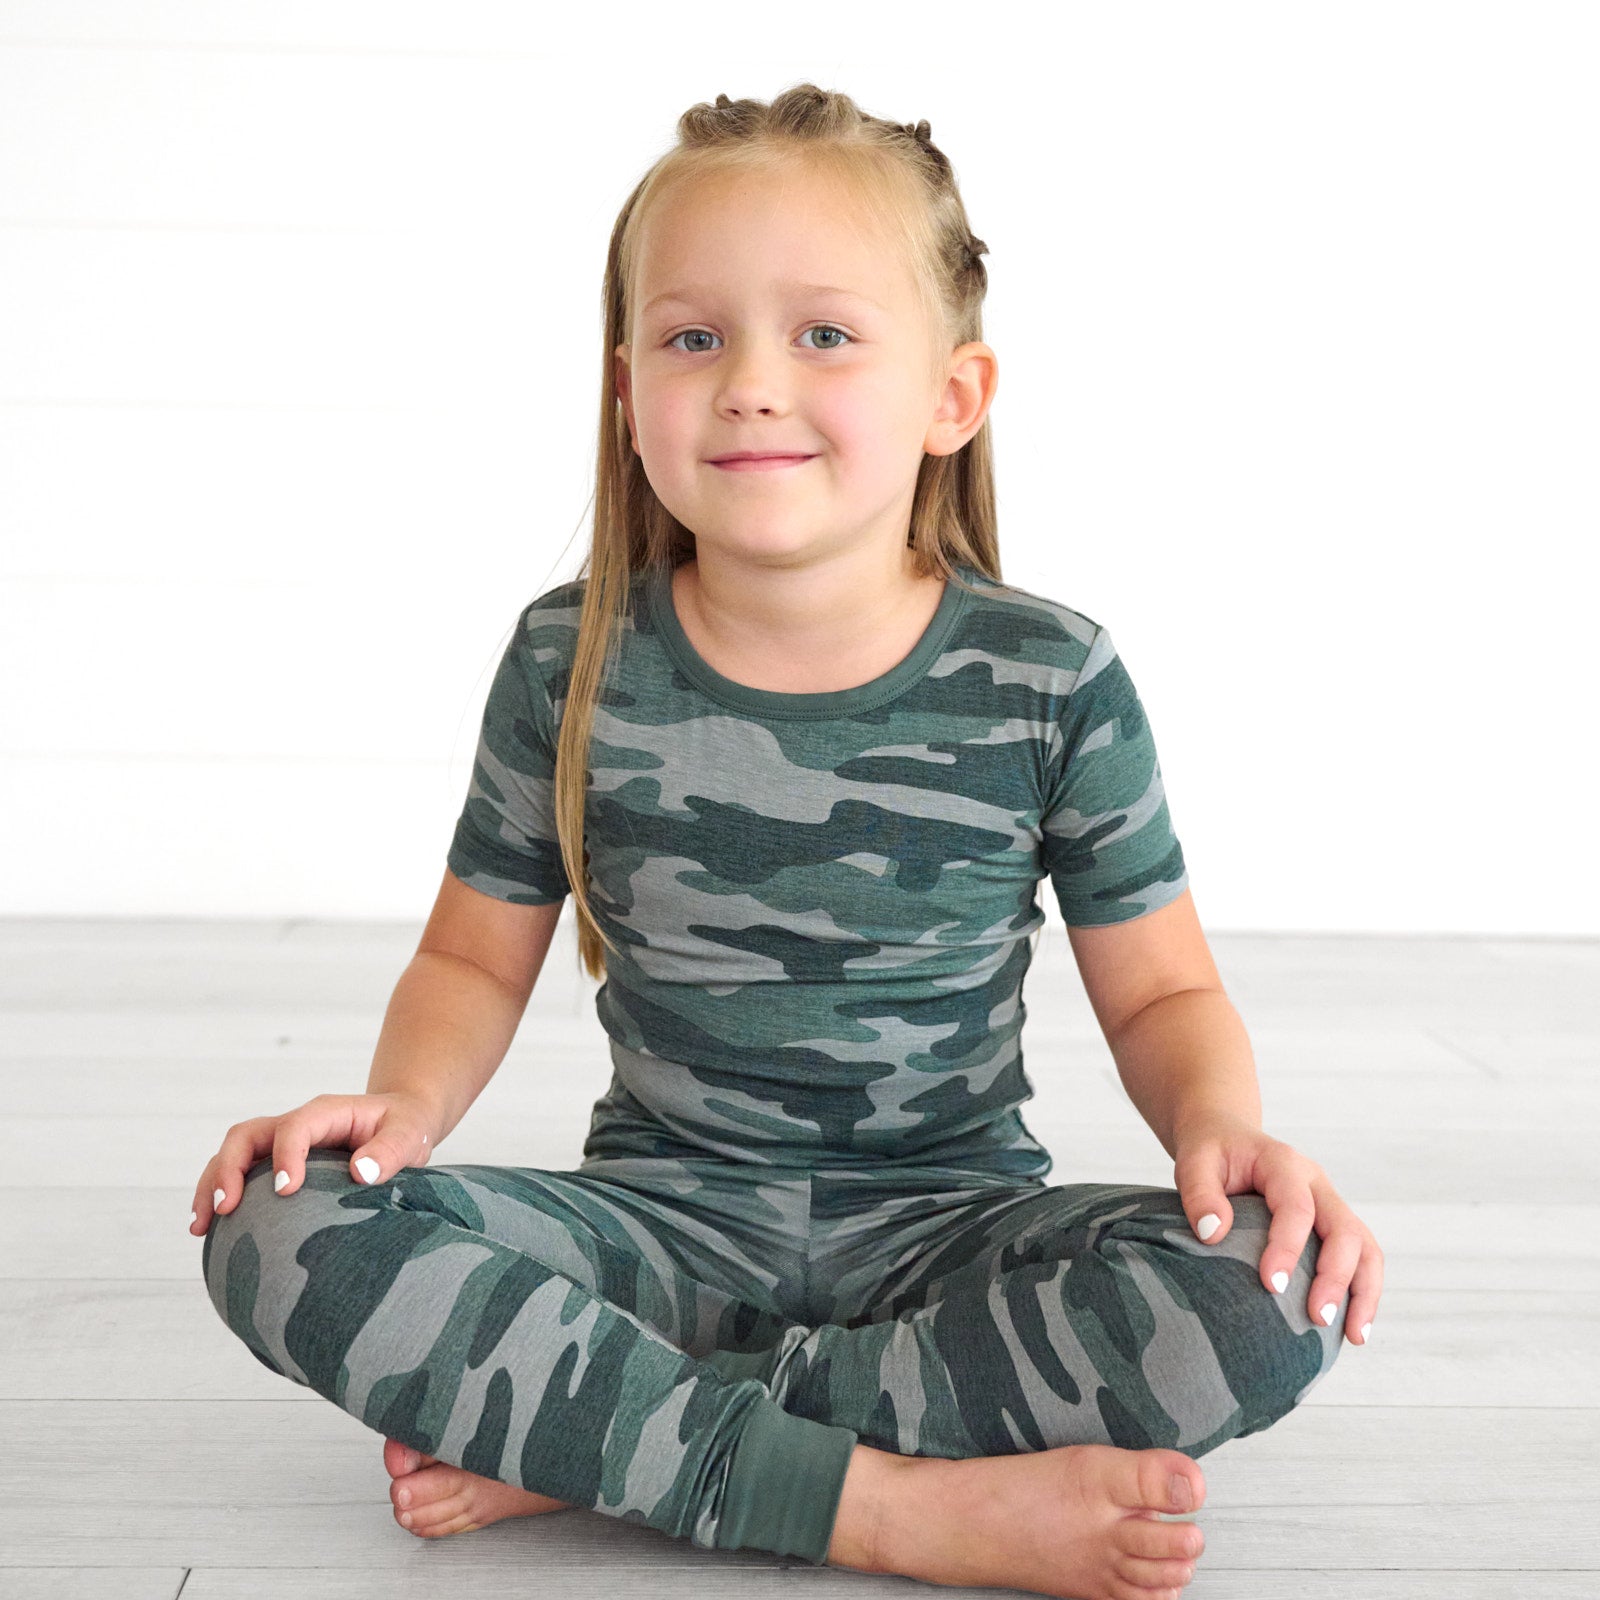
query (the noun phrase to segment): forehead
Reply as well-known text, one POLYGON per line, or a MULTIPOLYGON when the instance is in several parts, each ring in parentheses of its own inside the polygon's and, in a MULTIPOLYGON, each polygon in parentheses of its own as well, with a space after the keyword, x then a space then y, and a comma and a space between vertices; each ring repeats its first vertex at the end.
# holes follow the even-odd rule
POLYGON ((905 258, 874 226, 858 201, 838 182, 800 171, 779 174, 725 173, 684 184, 664 193, 641 221, 635 265, 637 301, 641 314, 661 304, 742 300, 755 294, 779 302, 833 295, 888 313, 912 291, 905 258))
MULTIPOLYGON (((805 283, 786 279, 769 281, 765 288, 770 297, 776 300, 798 300, 837 299, 868 306, 887 315, 892 309, 881 301, 863 292, 846 286, 805 283)), ((675 305, 692 305, 706 301, 729 298, 728 292, 715 284, 675 282, 669 288, 654 295, 640 308, 644 314, 657 307, 668 309, 675 305)))

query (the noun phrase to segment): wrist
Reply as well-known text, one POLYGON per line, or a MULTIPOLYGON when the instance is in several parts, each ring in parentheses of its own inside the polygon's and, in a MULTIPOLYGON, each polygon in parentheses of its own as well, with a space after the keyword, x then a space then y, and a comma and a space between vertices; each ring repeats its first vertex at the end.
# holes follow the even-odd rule
POLYGON ((1180 1110, 1174 1118, 1173 1135, 1175 1153, 1186 1145, 1223 1137, 1233 1133, 1248 1132, 1259 1133, 1263 1131, 1260 1120, 1226 1108, 1202 1105, 1188 1110, 1180 1110))
POLYGON ((443 1138, 452 1124, 448 1121, 448 1109, 437 1097, 422 1089, 407 1087, 401 1088, 368 1090, 369 1093, 379 1094, 392 1101, 406 1106, 415 1117, 427 1139, 427 1147, 429 1151, 443 1138))

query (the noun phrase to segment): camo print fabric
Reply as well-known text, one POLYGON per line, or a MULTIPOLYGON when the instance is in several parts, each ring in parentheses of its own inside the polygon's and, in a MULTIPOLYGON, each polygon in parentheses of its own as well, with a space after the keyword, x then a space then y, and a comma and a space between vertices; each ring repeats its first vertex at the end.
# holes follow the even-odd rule
MULTIPOLYGON (((262 1363, 389 1437, 454 1465, 709 1547, 751 1544, 823 1563, 853 1445, 953 1460, 1088 1442, 1201 1454, 1285 1416, 1339 1352, 1344 1308, 1327 1329, 1305 1311, 1320 1244, 1314 1232, 1283 1296, 1258 1278, 1270 1216, 1259 1194, 1232 1195, 1234 1226, 1218 1244, 1196 1240, 1172 1188, 1043 1182, 1051 1159, 1023 1124, 1022 989, 1047 874, 1069 925, 1119 922, 1169 903, 1187 884, 1147 720, 1105 629, 1075 611, 964 570, 911 655, 873 683, 833 694, 777 695, 723 679, 695 654, 672 613, 663 575, 635 586, 617 665, 598 711, 586 815, 596 911, 620 947, 597 997, 614 1064, 577 1166, 567 1171, 450 1164, 409 1167, 371 1189, 353 1181, 346 1150, 313 1148, 300 1191, 276 1196, 269 1161, 251 1167, 240 1204, 207 1231, 202 1270, 216 1312, 262 1363)), ((549 904, 568 892, 551 821, 551 775, 582 586, 556 587, 524 609, 490 690, 470 789, 447 859, 464 883, 505 900, 549 904)))
MULTIPOLYGON (((595 1004, 611 1045, 612 1086, 597 1104, 585 1155, 719 1156, 757 1164, 852 1167, 871 1159, 1042 1178, 1052 1163, 1018 1109, 1034 1092, 1022 1062, 1023 986, 1043 916, 1035 886, 1048 875, 1068 926, 1123 922, 1170 903, 1189 885, 1149 724, 1129 674, 1104 627, 1073 609, 962 567, 911 655, 873 682, 842 691, 796 695, 750 688, 716 673, 683 633, 664 570, 636 576, 617 656, 597 707, 585 816, 594 913, 617 946, 595 1004)), ((569 893, 552 814, 554 755, 576 639, 584 581, 554 587, 524 608, 490 686, 470 786, 446 857, 450 871, 475 890, 513 902, 546 905, 569 893)))
POLYGON ((887 1166, 809 1173, 720 1159, 622 1158, 564 1171, 469 1165, 413 1166, 370 1189, 350 1178, 348 1151, 313 1147, 299 1192, 276 1196, 269 1161, 251 1167, 239 1207, 213 1220, 201 1257, 215 1310, 265 1367, 319 1393, 377 1432, 465 1469, 709 1547, 745 1544, 725 1524, 735 1453, 760 1407, 809 1422, 820 1447, 803 1472, 788 1453, 739 1463, 755 1488, 794 1502, 805 1537, 759 1545, 824 1563, 850 1452, 856 1442, 901 1454, 963 1459, 1084 1443, 1175 1448, 1195 1457, 1280 1420, 1323 1377, 1340 1351, 1347 1296, 1331 1328, 1306 1315, 1320 1242, 1313 1231, 1284 1295, 1264 1290, 1257 1272, 1271 1216, 1259 1194, 1233 1195, 1234 1227, 1215 1245, 1194 1238, 1174 1190, 1139 1185, 1010 1183, 887 1166))

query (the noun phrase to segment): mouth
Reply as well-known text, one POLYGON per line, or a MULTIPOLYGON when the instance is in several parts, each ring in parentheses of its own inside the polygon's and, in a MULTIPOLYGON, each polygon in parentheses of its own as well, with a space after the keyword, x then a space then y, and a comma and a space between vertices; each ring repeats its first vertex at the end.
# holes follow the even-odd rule
POLYGON ((726 471, 767 471, 800 465, 814 458, 810 455, 790 455, 727 457, 710 461, 710 465, 726 471))

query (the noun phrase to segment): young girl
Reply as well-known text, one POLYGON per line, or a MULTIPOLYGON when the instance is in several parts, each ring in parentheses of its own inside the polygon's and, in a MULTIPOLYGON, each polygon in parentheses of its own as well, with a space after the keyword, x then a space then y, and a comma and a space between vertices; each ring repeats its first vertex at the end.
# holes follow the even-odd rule
POLYGON ((575 1504, 711 1547, 748 1547, 943 1583, 1125 1600, 1181 1589, 1204 1545, 1187 1512, 1206 1495, 1197 1456, 1283 1418, 1329 1370, 1344 1336, 1365 1341, 1381 1288, 1382 1253, 1316 1164, 1264 1133, 1249 1044, 1200 932, 1148 722, 1108 630, 1079 610, 1001 582, 988 427, 998 368, 980 333, 986 275, 948 164, 927 130, 867 116, 846 96, 803 84, 774 99, 698 104, 618 216, 607 261, 605 365, 593 540, 581 575, 526 604, 498 668, 439 900, 387 1012, 365 1096, 332 1095, 231 1128, 195 1197, 205 1279, 217 1311, 262 1362, 382 1432, 399 1523, 426 1538, 575 1504), (1052 1159, 1023 1123, 1022 989, 1049 875, 1091 1000, 1131 1096, 1175 1161, 1176 1187, 1045 1182, 1052 1159), (614 1067, 575 1170, 427 1165, 505 1055, 569 895, 614 1067))

